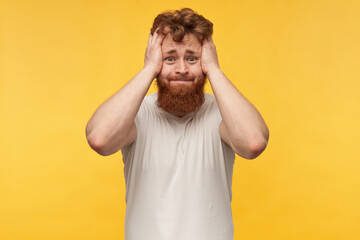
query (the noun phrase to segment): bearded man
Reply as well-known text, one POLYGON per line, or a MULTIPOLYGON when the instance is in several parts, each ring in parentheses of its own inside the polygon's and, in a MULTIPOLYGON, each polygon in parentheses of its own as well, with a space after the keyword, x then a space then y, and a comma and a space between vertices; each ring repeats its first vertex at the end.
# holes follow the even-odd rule
POLYGON ((175 11, 167 11, 158 15, 154 21, 148 41, 143 69, 121 89, 101 105, 95 112, 87 124, 86 135, 90 146, 98 153, 104 156, 110 155, 121 149, 123 155, 126 195, 125 240, 234 240, 234 231, 231 206, 233 166, 236 154, 246 159, 253 159, 260 155, 266 147, 269 136, 268 128, 256 108, 237 90, 220 69, 216 49, 211 36, 213 32, 213 24, 202 16, 190 9, 186 8, 175 11), (155 77, 159 92, 146 96, 148 90, 155 77), (202 92, 207 78, 210 82, 214 95, 202 92))

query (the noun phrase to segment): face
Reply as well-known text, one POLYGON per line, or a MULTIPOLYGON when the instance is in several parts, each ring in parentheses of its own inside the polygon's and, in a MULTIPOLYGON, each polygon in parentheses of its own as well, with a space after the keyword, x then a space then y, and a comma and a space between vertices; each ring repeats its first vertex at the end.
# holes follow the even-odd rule
POLYGON ((181 42, 174 42, 172 39, 170 33, 165 38, 162 44, 163 63, 162 69, 158 77, 160 81, 175 87, 185 87, 191 84, 197 83, 204 78, 200 62, 201 52, 202 47, 200 43, 197 39, 194 34, 186 34, 181 42))
POLYGON ((157 78, 157 84, 159 89, 158 102, 159 107, 160 107, 174 115, 181 116, 198 109, 204 101, 204 96, 203 89, 205 82, 205 76, 202 71, 201 64, 201 44, 193 34, 186 34, 181 42, 174 42, 169 33, 165 38, 162 44, 163 62, 162 69, 157 78))

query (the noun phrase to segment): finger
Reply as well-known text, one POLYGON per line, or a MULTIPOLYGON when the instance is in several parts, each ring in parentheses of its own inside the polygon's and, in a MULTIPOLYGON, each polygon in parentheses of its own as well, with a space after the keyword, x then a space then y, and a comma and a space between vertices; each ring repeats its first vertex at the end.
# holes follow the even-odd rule
POLYGON ((204 38, 203 42, 203 46, 206 45, 210 44, 209 43, 209 42, 208 38, 204 38))
POLYGON ((210 41, 209 41, 211 45, 213 45, 215 48, 215 45, 213 41, 213 39, 214 38, 210 37, 210 41))
POLYGON ((157 28, 154 32, 152 37, 151 44, 152 45, 155 41, 157 39, 158 33, 158 29, 160 28, 157 28))
POLYGON ((148 45, 150 45, 152 37, 152 34, 150 32, 148 40, 148 45))
POLYGON ((155 43, 157 45, 162 45, 163 42, 165 38, 165 35, 161 33, 160 32, 157 36, 157 40, 156 38, 155 43))

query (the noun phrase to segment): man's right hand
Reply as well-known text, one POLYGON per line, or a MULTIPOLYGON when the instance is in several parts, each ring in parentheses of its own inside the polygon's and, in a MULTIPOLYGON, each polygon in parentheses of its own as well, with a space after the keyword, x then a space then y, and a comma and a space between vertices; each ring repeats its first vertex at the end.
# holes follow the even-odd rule
POLYGON ((144 65, 144 69, 150 69, 151 73, 152 71, 154 79, 160 72, 162 67, 162 57, 163 59, 161 46, 163 41, 165 37, 165 35, 159 32, 158 34, 158 28, 154 33, 153 35, 149 34, 148 44, 146 49, 144 65))

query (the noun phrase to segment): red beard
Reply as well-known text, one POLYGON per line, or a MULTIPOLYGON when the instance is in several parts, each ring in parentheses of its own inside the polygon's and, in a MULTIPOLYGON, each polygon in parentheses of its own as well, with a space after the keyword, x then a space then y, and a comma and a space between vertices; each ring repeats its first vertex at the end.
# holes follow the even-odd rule
POLYGON ((206 82, 205 76, 196 83, 192 82, 191 84, 180 84, 175 86, 169 83, 169 81, 179 79, 194 81, 194 78, 188 77, 169 77, 164 81, 160 81, 156 78, 156 82, 158 89, 158 98, 157 102, 158 106, 167 112, 174 115, 179 116, 183 116, 191 112, 198 110, 204 101, 204 86, 206 82))

